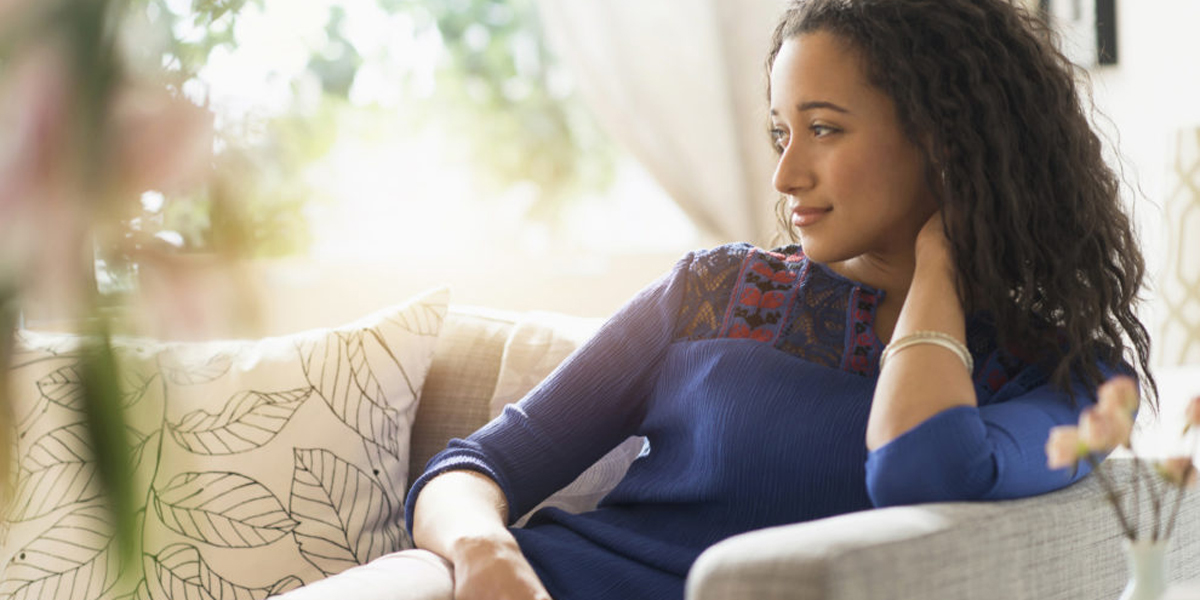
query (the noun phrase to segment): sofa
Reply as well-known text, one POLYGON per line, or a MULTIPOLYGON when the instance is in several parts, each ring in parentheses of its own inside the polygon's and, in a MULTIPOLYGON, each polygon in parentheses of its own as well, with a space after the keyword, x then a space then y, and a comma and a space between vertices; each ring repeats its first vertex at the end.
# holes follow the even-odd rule
MULTIPOLYGON (((687 584, 688 600, 840 600, 880 598, 895 600, 942 598, 1028 600, 1117 598, 1128 579, 1121 533, 1098 478, 1091 475, 1074 486, 1037 497, 1001 502, 945 503, 878 509, 742 534, 723 541, 706 550, 692 568, 687 584)), ((442 332, 414 424, 410 467, 415 474, 452 437, 464 436, 485 423, 494 411, 497 379, 504 386, 520 349, 529 354, 527 337, 538 337, 547 348, 536 357, 516 360, 541 374, 570 346, 546 328, 576 326, 567 340, 579 339, 577 323, 565 318, 451 309, 442 332)), ((1200 496, 1192 492, 1182 503, 1168 559, 1171 582, 1200 578, 1200 496)), ((576 488, 559 506, 577 498, 598 499, 603 493, 586 487, 616 484, 614 476, 590 472, 567 488, 576 488)), ((1115 482, 1128 482, 1132 464, 1127 458, 1111 458, 1106 466, 1115 482)), ((1139 516, 1144 524, 1151 520, 1151 507, 1144 506, 1139 516)), ((500 396, 517 398, 522 390, 507 389, 500 396)), ((633 460, 629 452, 602 461, 633 460)))
MULTIPOLYGON (((135 564, 121 563, 86 460, 87 444, 80 434, 75 341, 68 336, 19 336, 10 380, 17 433, 15 497, 0 524, 0 598, 68 598, 80 600, 262 599, 292 590, 412 544, 402 527, 404 489, 451 437, 465 437, 534 386, 598 327, 602 321, 534 311, 520 312, 452 305, 442 290, 338 328, 260 340, 206 344, 161 344, 135 340, 118 343, 135 469, 135 494, 142 498, 135 564)), ((686 583, 689 600, 891 598, 1115 599, 1128 578, 1121 535, 1095 475, 1068 489, 1016 501, 933 504, 872 510, 737 535, 708 548, 695 564, 686 583)), ((579 512, 595 505, 642 449, 642 440, 631 437, 544 503, 579 512)), ((1200 499, 1193 493, 1182 504, 1168 559, 1172 582, 1200 577, 1200 499)), ((1109 459, 1114 481, 1127 482, 1131 461, 1109 459)), ((1144 523, 1152 517, 1148 505, 1139 514, 1144 523)), ((333 596, 353 598, 350 588, 333 596)))

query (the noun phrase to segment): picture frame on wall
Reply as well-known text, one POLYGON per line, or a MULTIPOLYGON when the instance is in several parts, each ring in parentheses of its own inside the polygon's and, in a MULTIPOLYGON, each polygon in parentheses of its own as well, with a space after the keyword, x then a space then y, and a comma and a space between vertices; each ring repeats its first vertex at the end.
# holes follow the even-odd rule
POLYGON ((1088 68, 1118 64, 1118 48, 1116 0, 1021 0, 1029 9, 1039 11, 1052 25, 1061 37, 1064 52, 1074 63, 1088 68))

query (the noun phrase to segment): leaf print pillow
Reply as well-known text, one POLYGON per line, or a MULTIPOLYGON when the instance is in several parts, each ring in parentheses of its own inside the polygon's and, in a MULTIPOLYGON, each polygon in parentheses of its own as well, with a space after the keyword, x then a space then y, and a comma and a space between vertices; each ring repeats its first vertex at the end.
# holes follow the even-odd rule
MULTIPOLYGON (((82 358, 81 337, 68 334, 49 334, 20 331, 15 335, 8 393, 11 421, 0 420, 0 426, 11 427, 14 441, 11 492, 0 510, 0 598, 51 598, 74 599, 110 598, 118 596, 117 574, 121 571, 108 512, 103 507, 103 493, 92 458, 92 443, 88 433, 80 376, 82 358)), ((130 443, 135 496, 144 497, 157 466, 157 450, 165 402, 154 355, 158 347, 150 342, 115 341, 114 353, 122 381, 122 403, 126 410, 127 439, 130 443)))
POLYGON ((342 327, 250 341, 142 344, 119 348, 137 475, 136 493, 144 499, 137 565, 117 564, 90 462, 90 443, 77 417, 80 401, 69 338, 27 337, 26 360, 11 371, 18 442, 15 497, 0 528, 0 598, 41 598, 166 600, 170 598, 257 599, 291 590, 412 544, 403 529, 410 429, 446 309, 449 293, 441 289, 342 327))

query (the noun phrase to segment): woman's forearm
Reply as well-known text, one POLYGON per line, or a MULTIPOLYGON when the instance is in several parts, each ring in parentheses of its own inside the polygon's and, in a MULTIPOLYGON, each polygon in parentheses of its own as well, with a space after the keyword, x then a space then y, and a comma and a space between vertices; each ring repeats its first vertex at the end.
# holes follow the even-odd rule
MULTIPOLYGON (((869 418, 866 443, 869 450, 873 450, 893 440, 935 414, 954 406, 976 406, 976 400, 971 375, 957 355, 948 349, 932 344, 918 344, 889 356, 878 381, 869 418)), ((953 264, 949 253, 940 247, 919 252, 913 279, 892 335, 893 342, 918 331, 935 331, 947 334, 965 344, 965 315, 956 291, 953 264)))
POLYGON ((413 541, 416 546, 433 552, 453 562, 476 546, 500 543, 515 543, 506 527, 507 503, 502 490, 492 479, 478 472, 466 470, 448 471, 433 478, 421 489, 413 510, 413 541))
POLYGON ((413 508, 413 535, 416 546, 434 552, 453 564, 454 597, 463 600, 506 598, 537 600, 551 600, 549 594, 519 547, 514 536, 506 527, 508 511, 506 499, 502 490, 492 479, 476 471, 458 470, 444 473, 431 479, 420 491, 413 508))

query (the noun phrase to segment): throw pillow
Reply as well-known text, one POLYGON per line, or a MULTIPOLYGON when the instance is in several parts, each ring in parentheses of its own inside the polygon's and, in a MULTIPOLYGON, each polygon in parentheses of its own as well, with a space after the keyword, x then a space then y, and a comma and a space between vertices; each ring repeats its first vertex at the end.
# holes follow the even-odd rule
MULTIPOLYGON (((82 356, 81 337, 67 334, 52 334, 18 331, 14 343, 7 401, 12 421, 1 424, 12 429, 14 444, 9 495, 0 501, 4 508, 0 531, 0 598, 26 599, 41 598, 87 599, 99 597, 115 586, 118 567, 109 516, 103 509, 102 492, 92 458, 91 442, 86 429, 80 374, 82 356)), ((122 382, 128 441, 133 445, 131 459, 135 477, 135 497, 144 497, 156 465, 155 447, 164 407, 161 385, 156 385, 154 347, 141 342, 119 342, 114 349, 122 382)))
POLYGON ((71 339, 24 335, 22 356, 11 371, 18 432, 18 478, 0 549, 0 597, 165 600, 173 598, 259 599, 300 586, 411 545, 403 530, 403 497, 408 481, 408 440, 418 398, 446 310, 448 295, 443 289, 341 327, 258 340, 197 343, 120 343, 117 348, 124 377, 139 496, 145 503, 140 513, 139 564, 120 566, 112 557, 112 537, 90 467, 88 442, 81 425, 77 384, 71 380, 71 339), (130 574, 118 580, 116 573, 122 568, 130 574))

